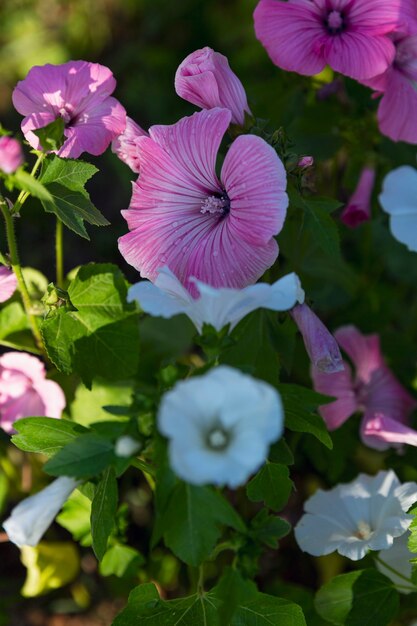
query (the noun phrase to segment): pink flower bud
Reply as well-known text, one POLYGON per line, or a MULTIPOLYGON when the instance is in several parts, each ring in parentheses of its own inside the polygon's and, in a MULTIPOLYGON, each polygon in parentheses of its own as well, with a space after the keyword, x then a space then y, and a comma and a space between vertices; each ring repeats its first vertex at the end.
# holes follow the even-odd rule
POLYGON ((291 314, 302 336, 306 350, 314 367, 321 372, 330 373, 341 371, 344 369, 342 358, 339 347, 335 339, 314 312, 305 304, 301 304, 296 306, 291 310, 291 314))
POLYGON ((298 168, 302 169, 307 168, 313 166, 314 162, 314 158, 311 156, 304 156, 299 160, 298 165, 297 163, 298 168))
POLYGON ((148 132, 144 131, 138 124, 128 117, 126 119, 126 127, 123 133, 114 139, 111 146, 112 152, 116 154, 120 160, 130 167, 133 172, 139 173, 140 169, 140 158, 137 139, 144 136, 148 136, 148 132))
POLYGON ((16 171, 16 169, 22 165, 24 161, 24 158, 21 146, 17 140, 7 136, 0 137, 0 170, 7 174, 10 174, 16 171))
POLYGON ((227 58, 221 54, 213 51, 209 46, 188 55, 178 68, 175 77, 175 88, 178 95, 184 99, 204 109, 211 109, 217 107, 228 108, 232 113, 232 123, 243 125, 245 118, 245 112, 251 114, 244 88, 241 82, 231 69, 227 58))
POLYGON ((371 216, 371 198, 375 180, 375 169, 372 167, 365 167, 362 171, 357 187, 341 215, 340 218, 343 223, 351 228, 355 228, 363 222, 368 221, 371 216))

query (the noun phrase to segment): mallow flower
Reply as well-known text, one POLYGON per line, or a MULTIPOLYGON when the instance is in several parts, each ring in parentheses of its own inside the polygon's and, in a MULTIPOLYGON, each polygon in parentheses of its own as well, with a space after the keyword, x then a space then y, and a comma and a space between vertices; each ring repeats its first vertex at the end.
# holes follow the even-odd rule
POLYGON ((16 171, 24 162, 24 156, 20 142, 11 137, 5 136, 0 137, 0 171, 10 174, 16 171))
POLYGON ((112 142, 111 148, 113 153, 115 153, 121 161, 128 165, 133 172, 138 173, 140 172, 140 157, 137 140, 139 137, 148 136, 148 133, 144 130, 133 120, 129 116, 126 119, 126 127, 123 133, 115 138, 112 142))
POLYGON ((411 580, 412 572, 412 566, 410 559, 415 558, 416 555, 411 552, 408 547, 408 542, 410 534, 409 531, 394 540, 392 547, 380 553, 379 558, 376 562, 376 566, 380 572, 389 578, 397 587, 400 592, 404 594, 408 594, 413 592, 417 592, 417 587, 413 585, 411 580))
POLYGON ((344 371, 326 375, 312 367, 312 375, 314 387, 318 392, 335 397, 335 401, 320 407, 320 412, 330 430, 337 429, 351 416, 358 411, 362 412, 361 437, 364 443, 370 447, 382 450, 390 447, 385 438, 383 430, 374 429, 372 435, 369 429, 369 424, 382 417, 386 419, 386 425, 397 423, 398 427, 407 426, 410 413, 416 406, 416 402, 396 378, 386 364, 382 354, 378 335, 365 336, 354 326, 346 326, 338 329, 334 334, 339 345, 350 358, 356 370, 353 377, 349 364, 343 361, 344 371))
POLYGON ((33 148, 41 149, 40 140, 33 131, 45 127, 60 117, 65 123, 64 133, 66 140, 58 152, 59 157, 78 158, 84 151, 97 156, 102 154, 114 138, 124 131, 126 124, 126 112, 122 105, 111 96, 116 86, 116 82, 111 71, 106 67, 99 64, 82 61, 70 61, 61 65, 33 66, 24 80, 18 82, 13 92, 12 98, 15 109, 25 117, 21 125, 25 137, 33 148))
POLYGON ((179 382, 163 396, 158 413, 158 429, 169 441, 169 456, 171 467, 180 478, 195 485, 214 484, 235 488, 243 484, 266 460, 270 444, 276 441, 282 434, 284 416, 282 403, 279 394, 272 386, 227 366, 219 366, 200 376, 179 382))
POLYGON ((167 318, 183 313, 189 317, 201 334, 204 324, 209 324, 219 331, 226 325, 230 323, 230 331, 249 313, 259 308, 264 308, 276 311, 284 311, 292 308, 296 303, 304 301, 304 294, 297 276, 293 273, 281 278, 273 284, 260 283, 240 289, 224 288, 215 288, 192 278, 198 295, 194 298, 169 269, 165 267, 160 269, 154 284, 147 281, 138 282, 129 289, 128 301, 137 301, 143 311, 152 315, 167 318))
POLYGON ((13 423, 20 418, 35 416, 45 416, 55 418, 60 418, 66 403, 64 393, 58 384, 51 380, 46 380, 44 364, 36 357, 22 352, 7 352, 0 357, 0 427, 8 433, 13 432, 13 423))
POLYGON ((45 488, 36 494, 27 498, 21 502, 12 510, 11 514, 3 524, 10 541, 19 547, 26 546, 36 546, 53 521, 55 517, 65 502, 80 482, 70 477, 62 476, 55 480, 45 488))
POLYGON ((215 172, 216 159, 220 144, 231 120, 231 112, 226 109, 215 108, 198 112, 170 126, 154 126, 149 129, 149 137, 139 137, 137 141, 140 152, 140 177, 133 184, 133 193, 129 210, 122 211, 131 232, 119 238, 119 248, 126 261, 138 270, 144 278, 155 281, 160 268, 166 265, 192 293, 197 293, 195 285, 189 281, 190 276, 214 287, 230 287, 241 288, 253 283, 273 264, 278 254, 278 245, 274 238, 282 228, 287 210, 286 174, 283 164, 272 147, 256 135, 241 135, 233 142, 226 155, 219 178, 215 172))
POLYGON ((404 534, 410 526, 413 517, 405 513, 417 499, 417 484, 413 482, 401 484, 394 471, 380 471, 376 476, 361 474, 351 483, 339 485, 329 491, 319 490, 305 502, 305 513, 294 529, 296 541, 302 550, 314 556, 326 555, 336 551, 340 554, 354 561, 362 559, 368 551, 388 550, 394 544, 394 539, 404 534))
POLYGON ((179 66, 175 76, 175 90, 180 97, 204 109, 211 109, 217 107, 226 108, 230 110, 232 114, 231 122, 243 126, 245 119, 245 113, 251 114, 244 88, 240 80, 231 69, 227 57, 208 47, 190 53, 179 66))
POLYGON ((394 238, 407 246, 409 250, 417 252, 417 170, 409 166, 402 166, 392 171, 385 177, 381 194, 379 196, 379 201, 382 207, 390 216, 390 229, 394 238))
POLYGON ((322 0, 260 0, 254 13, 256 35, 266 49, 273 62, 283 69, 305 75, 313 75, 319 73, 328 65, 334 70, 358 80, 370 78, 385 71, 394 60, 395 48, 390 36, 403 18, 401 11, 402 0, 322 0))
POLYGON ((341 214, 340 218, 343 223, 351 228, 355 228, 364 222, 370 220, 371 216, 371 199, 375 181, 375 167, 366 166, 362 170, 357 186, 349 201, 341 214))
POLYGON ((15 275, 13 271, 5 266, 0 266, 0 303, 8 300, 12 296, 15 291, 17 287, 17 280, 15 275))

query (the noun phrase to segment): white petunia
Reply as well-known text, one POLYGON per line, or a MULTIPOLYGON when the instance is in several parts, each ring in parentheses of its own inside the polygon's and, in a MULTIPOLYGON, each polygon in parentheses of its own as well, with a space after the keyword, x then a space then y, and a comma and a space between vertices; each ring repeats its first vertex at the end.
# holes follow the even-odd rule
POLYGON ((11 542, 15 543, 18 547, 27 546, 36 546, 52 522, 64 503, 69 497, 72 492, 80 482, 71 478, 63 476, 58 478, 45 488, 36 494, 27 498, 18 504, 12 511, 10 517, 2 524, 11 542))
POLYGON ((376 563, 378 570, 390 579, 394 584, 399 586, 399 592, 406 594, 416 592, 417 588, 411 583, 412 565, 409 560, 416 557, 408 548, 409 533, 406 533, 395 539, 392 547, 379 554, 379 559, 376 563), (400 574, 401 575, 394 574, 393 569, 400 574), (384 567, 385 562, 388 567, 384 567))
POLYGON ((361 474, 352 483, 339 485, 328 491, 319 490, 305 502, 305 514, 295 528, 295 537, 302 550, 314 556, 326 555, 334 551, 355 561, 363 558, 368 550, 388 550, 393 544, 394 538, 402 535, 407 531, 413 518, 405 513, 417 499, 417 484, 412 482, 401 485, 394 471, 380 471, 375 477, 361 474))
POLYGON ((141 448, 140 442, 131 437, 127 435, 125 435, 118 438, 115 443, 115 452, 116 456, 123 458, 127 458, 132 456, 138 452, 141 448))
POLYGON ((227 485, 233 488, 243 484, 265 462, 270 444, 274 442, 281 436, 283 429, 283 408, 279 394, 272 386, 226 366, 219 366, 205 374, 176 384, 174 388, 163 396, 158 415, 159 431, 169 439, 169 454, 171 466, 177 475, 189 483, 200 485, 206 484, 227 485))
POLYGON ((242 289, 224 288, 214 288, 195 279, 191 279, 195 284, 200 295, 195 299, 167 267, 162 267, 154 284, 147 281, 142 281, 134 285, 129 289, 128 300, 138 302, 143 311, 152 315, 167 318, 183 313, 189 317, 201 334, 204 323, 210 324, 218 331, 230 323, 230 331, 249 313, 259 308, 265 308, 277 311, 289 310, 299 302, 304 302, 304 294, 297 275, 293 273, 289 274, 272 284, 260 283, 242 289))
POLYGON ((386 212, 390 214, 390 228, 393 236, 399 241, 404 244, 412 251, 417 251, 417 170, 409 166, 402 166, 390 172, 385 178, 383 182, 383 188, 379 198, 382 207, 386 212))

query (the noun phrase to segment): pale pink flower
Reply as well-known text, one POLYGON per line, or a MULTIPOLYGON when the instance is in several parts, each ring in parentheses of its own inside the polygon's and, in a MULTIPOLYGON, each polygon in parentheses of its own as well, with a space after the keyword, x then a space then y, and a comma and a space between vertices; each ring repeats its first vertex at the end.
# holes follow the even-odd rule
POLYGON ((143 136, 148 136, 147 132, 143 130, 140 126, 129 117, 126 117, 126 127, 123 133, 113 140, 111 148, 121 161, 128 165, 133 172, 139 173, 140 169, 140 158, 137 139, 143 136))
POLYGON ((344 209, 340 217, 341 221, 346 225, 352 228, 359 226, 363 222, 368 221, 371 217, 371 199, 375 181, 375 169, 372 167, 364 167, 362 171, 356 188, 348 203, 344 209))
POLYGON ((401 0, 290 0, 286 2, 279 0, 260 0, 254 14, 256 36, 266 49, 273 62, 279 67, 305 75, 313 75, 322 71, 327 64, 334 70, 356 79, 365 79, 384 72, 394 59, 395 51, 394 46, 388 35, 395 30, 402 18, 401 11, 401 0))
POLYGON ((198 295, 194 284, 188 280, 192 277, 214 287, 244 287, 255 282, 274 262, 278 254, 278 246, 274 238, 282 228, 288 204, 285 169, 275 151, 262 139, 254 135, 241 135, 232 144, 225 158, 219 179, 215 170, 217 154, 222 138, 230 123, 231 115, 229 110, 217 108, 196 113, 171 126, 153 126, 149 131, 150 137, 138 138, 141 171, 139 179, 133 185, 133 195, 129 209, 122 212, 131 232, 119 238, 119 248, 124 258, 146 278, 155 281, 161 266, 167 266, 191 293, 198 295))
POLYGON ((175 88, 178 95, 184 99, 204 109, 211 109, 217 107, 228 108, 232 113, 232 123, 243 125, 245 120, 245 113, 251 114, 243 84, 231 69, 227 57, 207 47, 189 54, 178 68, 175 77, 175 88))
POLYGON ((13 432, 13 423, 22 417, 43 416, 55 418, 60 418, 66 403, 63 391, 56 382, 45 379, 45 369, 43 363, 37 358, 26 353, 14 352, 7 352, 0 357, 0 427, 8 433, 13 432))
POLYGON ((7 136, 0 137, 0 170, 7 174, 10 174, 14 172, 23 164, 24 160, 21 144, 15 139, 7 136))
POLYGON ((335 337, 342 349, 347 353, 356 369, 354 378, 348 363, 344 362, 344 371, 325 375, 313 368, 312 375, 315 389, 320 393, 337 398, 337 400, 321 407, 320 411, 330 431, 339 428, 350 416, 359 411, 364 413, 361 428, 361 437, 365 444, 371 447, 382 450, 389 447, 383 434, 378 434, 375 430, 371 433, 368 428, 368 424, 376 419, 386 418, 391 426, 393 421, 406 426, 411 412, 417 406, 416 402, 403 387, 388 367, 381 352, 379 337, 375 335, 364 336, 353 326, 345 326, 335 331, 335 337))
POLYGON ((299 330, 302 335, 306 350, 314 367, 319 371, 327 374, 343 370, 342 357, 337 342, 326 327, 308 305, 302 303, 293 308, 290 313, 297 325, 299 330))
POLYGON ((13 294, 17 287, 17 280, 15 275, 13 271, 4 266, 0 266, 0 303, 8 300, 13 294))
POLYGON ((18 83, 13 92, 13 103, 18 112, 25 116, 21 128, 27 140, 34 149, 41 149, 40 141, 33 131, 46 126, 61 116, 65 123, 64 133, 66 140, 58 152, 60 157, 77 158, 84 152, 96 155, 102 154, 114 138, 124 131, 126 124, 126 113, 121 104, 111 96, 116 86, 116 82, 111 71, 102 65, 80 61, 71 61, 61 65, 48 65, 32 67, 26 78, 18 83))

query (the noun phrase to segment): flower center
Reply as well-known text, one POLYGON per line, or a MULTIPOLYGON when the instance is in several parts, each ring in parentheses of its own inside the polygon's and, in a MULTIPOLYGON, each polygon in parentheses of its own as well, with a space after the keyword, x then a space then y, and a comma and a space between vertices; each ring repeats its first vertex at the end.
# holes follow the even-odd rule
POLYGON ((226 192, 222 194, 209 196, 202 201, 200 212, 203 214, 207 213, 212 215, 216 215, 220 217, 225 217, 230 211, 230 200, 226 192))
POLYGON ((66 125, 70 124, 72 120, 74 113, 73 108, 69 105, 65 105, 65 106, 60 109, 59 108, 59 113, 60 117, 64 120, 65 124, 66 125))
POLYGON ((207 443, 210 448, 215 451, 222 451, 228 446, 230 437, 228 432, 223 429, 219 427, 215 427, 208 433, 207 438, 207 443))
POLYGON ((362 520, 360 522, 359 520, 357 527, 357 532, 353 534, 356 537, 361 540, 368 540, 372 536, 373 532, 369 524, 362 520))
POLYGON ((339 11, 333 9, 327 16, 325 23, 326 28, 330 34, 338 34, 342 32, 345 28, 345 22, 343 14, 339 11))

